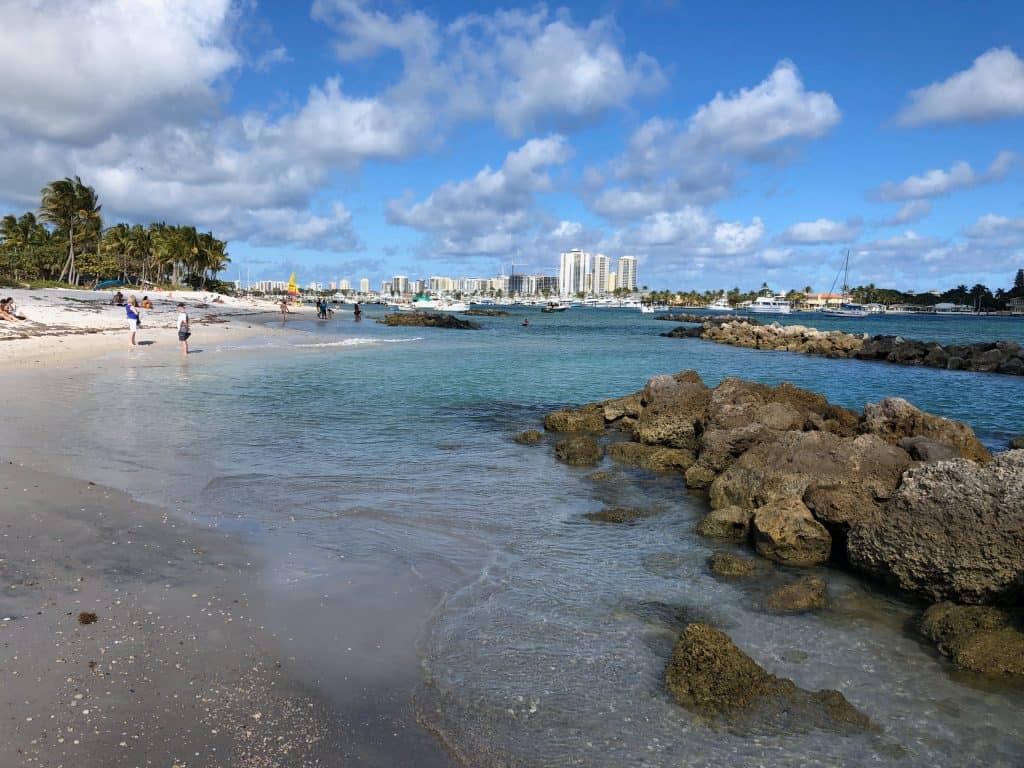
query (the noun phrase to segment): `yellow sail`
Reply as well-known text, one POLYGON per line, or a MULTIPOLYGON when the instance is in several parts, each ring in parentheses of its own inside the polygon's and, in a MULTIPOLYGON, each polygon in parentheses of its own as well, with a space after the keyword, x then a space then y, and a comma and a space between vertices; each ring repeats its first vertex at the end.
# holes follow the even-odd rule
POLYGON ((287 290, 288 295, 295 296, 299 296, 300 292, 296 280, 296 276, 293 272, 290 277, 288 285, 287 290))

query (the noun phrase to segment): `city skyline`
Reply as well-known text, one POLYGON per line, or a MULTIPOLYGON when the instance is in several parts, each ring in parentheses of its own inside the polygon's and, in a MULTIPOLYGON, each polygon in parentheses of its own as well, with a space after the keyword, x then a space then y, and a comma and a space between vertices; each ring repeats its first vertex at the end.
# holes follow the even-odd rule
POLYGON ((990 2, 961 14, 923 2, 835 4, 816 16, 794 2, 774 6, 737 2, 702 9, 670 3, 501 6, 448 1, 398 5, 342 0, 281 4, 219 0, 155 0, 140 7, 120 0, 9 1, 0 26, 0 97, 0 214, 34 209, 42 185, 75 174, 97 189, 106 221, 192 223, 230 242, 230 279, 268 279, 296 272, 302 283, 351 275, 544 273, 558 254, 576 248, 614 260, 632 254, 651 288, 828 285, 849 250, 852 282, 921 290, 951 283, 1006 285, 1024 259, 1024 13, 1017 2, 990 2))

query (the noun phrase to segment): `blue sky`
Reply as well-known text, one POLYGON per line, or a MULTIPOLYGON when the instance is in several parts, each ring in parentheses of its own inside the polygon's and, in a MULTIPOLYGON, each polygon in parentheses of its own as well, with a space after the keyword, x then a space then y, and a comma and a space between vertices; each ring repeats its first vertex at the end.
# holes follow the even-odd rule
POLYGON ((230 240, 231 277, 317 279, 489 275, 511 268, 551 274, 560 251, 573 247, 639 259, 639 281, 654 288, 830 287, 844 252, 851 251, 853 281, 920 291, 962 282, 1007 288, 1024 259, 1024 11, 1020 3, 690 3, 643 0, 574 5, 222 0, 0 1, 0 212, 36 206, 39 188, 54 178, 77 174, 99 191, 108 220, 189 222, 230 240))

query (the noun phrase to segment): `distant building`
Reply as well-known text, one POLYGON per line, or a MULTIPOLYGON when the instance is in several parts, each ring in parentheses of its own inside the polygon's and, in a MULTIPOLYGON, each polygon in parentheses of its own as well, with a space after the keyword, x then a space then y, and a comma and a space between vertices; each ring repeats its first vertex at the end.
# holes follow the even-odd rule
POLYGON ((617 287, 632 291, 637 290, 637 261, 636 257, 630 256, 623 256, 618 260, 617 271, 618 276, 617 283, 617 287))
POLYGON ((370 292, 370 280, 367 278, 362 278, 359 282, 359 292, 365 294, 370 292))
POLYGON ((340 279, 338 286, 339 290, 344 291, 350 291, 352 288, 350 280, 346 279, 340 279))
POLYGON ((586 278, 590 271, 590 254, 578 249, 574 249, 570 251, 561 253, 559 277, 559 294, 563 297, 569 297, 586 292, 586 278))
POLYGON ((428 281, 429 289, 431 293, 439 294, 444 293, 452 293, 455 289, 455 282, 452 278, 444 276, 431 276, 428 281))
POLYGON ((391 281, 382 281, 381 286, 381 294, 386 296, 393 294, 393 285, 391 281))
POLYGON ((1007 303, 1007 306, 1011 314, 1016 315, 1024 315, 1024 297, 1011 298, 1007 303))
POLYGON ((417 295, 421 295, 425 293, 426 284, 424 280, 413 280, 410 284, 410 288, 411 292, 417 295))
POLYGON ((599 296, 605 295, 608 291, 608 277, 610 273, 610 260, 606 255, 600 254, 595 254, 593 262, 593 269, 590 293, 599 296))
POLYGON ((559 278, 556 276, 537 275, 535 285, 535 294, 546 295, 555 295, 559 293, 559 278))
POLYGON ((408 292, 410 287, 408 277, 401 275, 396 275, 391 280, 390 287, 391 285, 391 292, 398 295, 404 295, 408 292))

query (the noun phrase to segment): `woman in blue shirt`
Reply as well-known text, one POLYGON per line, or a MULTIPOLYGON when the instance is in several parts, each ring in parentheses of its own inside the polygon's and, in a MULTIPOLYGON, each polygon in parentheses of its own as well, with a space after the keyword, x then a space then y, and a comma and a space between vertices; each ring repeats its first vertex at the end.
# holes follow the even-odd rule
POLYGON ((125 306, 130 334, 130 344, 132 347, 136 346, 136 333, 139 327, 141 313, 136 296, 132 296, 125 306))

